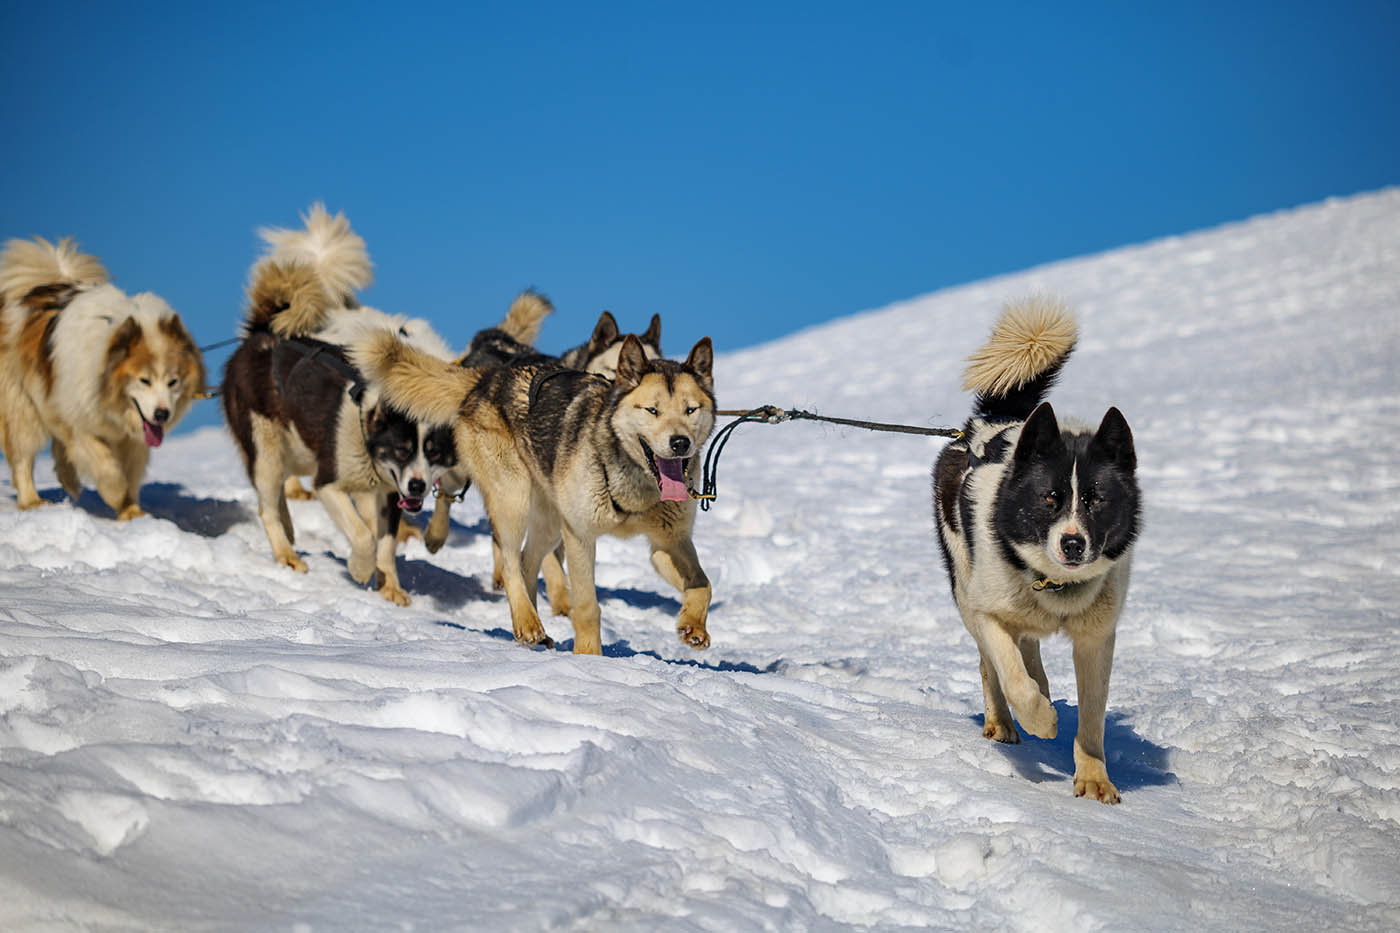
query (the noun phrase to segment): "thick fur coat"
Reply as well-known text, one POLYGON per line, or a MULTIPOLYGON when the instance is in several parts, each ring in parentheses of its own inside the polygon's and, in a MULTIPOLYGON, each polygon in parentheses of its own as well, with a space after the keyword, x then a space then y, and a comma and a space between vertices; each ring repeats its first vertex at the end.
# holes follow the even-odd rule
POLYGON ((204 389, 205 369, 200 353, 178 315, 161 297, 148 292, 130 296, 108 282, 106 271, 95 258, 81 253, 70 238, 54 244, 40 238, 10 241, 0 259, 0 438, 22 510, 41 504, 33 480, 33 461, 49 440, 61 486, 76 500, 86 479, 122 521, 141 515, 139 492, 151 448, 162 444, 166 430, 176 424, 204 389))
POLYGON ((637 337, 625 338, 614 382, 549 362, 486 366, 447 367, 387 334, 352 349, 352 360, 383 385, 385 397, 417 419, 453 425, 458 455, 480 491, 504 556, 503 577, 516 638, 529 645, 548 642, 535 607, 535 584, 542 560, 562 539, 568 563, 568 593, 577 653, 601 653, 600 621, 594 582, 595 542, 600 535, 645 535, 651 544, 653 567, 683 594, 676 630, 683 642, 700 649, 710 644, 706 623, 711 590, 690 539, 696 507, 684 490, 694 482, 700 452, 715 423, 711 344, 707 337, 695 345, 685 363, 647 359, 637 337))
POLYGON ((1115 804, 1120 796, 1106 773, 1103 730, 1116 627, 1126 596, 1140 510, 1133 437, 1120 411, 1110 408, 1097 429, 1075 423, 1060 423, 1045 397, 1072 351, 1078 334, 1072 316, 1059 302, 1036 298, 1007 307, 988 342, 971 358, 965 384, 978 395, 962 439, 947 446, 935 464, 933 499, 939 540, 959 613, 978 646, 985 705, 984 736, 1006 743, 1021 740, 1012 719, 1037 737, 1055 737, 1057 717, 1040 657, 1039 641, 1061 631, 1072 641, 1079 707, 1079 726, 1074 745, 1074 793, 1115 804))

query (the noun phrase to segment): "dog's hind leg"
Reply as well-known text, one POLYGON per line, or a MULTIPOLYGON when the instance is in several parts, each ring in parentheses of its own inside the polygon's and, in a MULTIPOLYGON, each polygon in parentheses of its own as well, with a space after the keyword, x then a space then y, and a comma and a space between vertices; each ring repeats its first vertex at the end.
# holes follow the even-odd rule
POLYGON ((17 507, 21 510, 32 509, 42 504, 33 480, 33 468, 35 458, 49 437, 43 426, 37 410, 19 384, 20 362, 8 353, 0 353, 0 449, 10 466, 13 484, 17 494, 17 507))
MULTIPOLYGON (((706 627, 708 610, 711 599, 711 586, 700 564, 692 542, 688 537, 670 539, 655 537, 650 540, 652 545, 651 562, 658 573, 682 593, 682 608, 677 617, 677 634, 681 641, 695 649, 707 648, 711 642, 706 627)), ((570 575, 574 573, 573 562, 570 558, 570 575)))
POLYGON ((546 587, 546 593, 552 611, 555 615, 568 616, 571 610, 571 603, 568 590, 569 582, 562 564, 566 558, 562 544, 544 556, 541 567, 546 587))
POLYGON ((595 583, 596 540, 579 536, 566 525, 562 529, 565 553, 569 569, 568 578, 570 601, 570 615, 575 635, 573 653, 601 655, 600 610, 598 606, 595 583))
POLYGON ((485 482, 479 485, 494 534, 499 538, 502 561, 503 584, 511 612, 513 633, 517 641, 530 646, 538 644, 551 648, 553 643, 542 626, 535 605, 533 585, 527 587, 521 565, 521 557, 529 511, 529 479, 524 474, 523 465, 511 471, 508 464, 507 470, 515 475, 499 475, 490 487, 485 482))
POLYGON ((65 444, 56 437, 53 441, 51 451, 54 462, 56 474, 61 486, 68 495, 75 501, 81 496, 81 482, 76 468, 72 462, 65 444))
POLYGON ((1077 684, 1079 724, 1074 744, 1074 790, 1076 796, 1085 796, 1107 803, 1119 803, 1119 792, 1107 776, 1103 744, 1106 705, 1115 639, 1111 630, 1104 638, 1081 637, 1073 642, 1073 657, 1077 684))
POLYGON ((301 573, 307 572, 307 565, 293 549, 294 536, 290 514, 285 496, 283 454, 280 438, 275 427, 264 425, 260 429, 261 419, 253 419, 253 445, 247 456, 250 464, 249 472, 258 500, 258 514, 277 563, 301 573))

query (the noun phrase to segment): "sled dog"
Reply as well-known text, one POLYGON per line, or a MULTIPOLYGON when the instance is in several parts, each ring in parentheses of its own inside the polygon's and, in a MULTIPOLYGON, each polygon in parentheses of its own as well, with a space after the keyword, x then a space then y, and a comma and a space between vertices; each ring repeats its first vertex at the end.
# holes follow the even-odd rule
POLYGON ((201 355, 179 317, 162 298, 148 292, 129 296, 112 284, 98 259, 80 252, 71 237, 54 244, 39 238, 9 241, 0 260, 0 441, 9 464, 20 510, 41 504, 33 479, 33 460, 49 440, 60 485, 76 501, 84 479, 93 482, 102 499, 122 521, 140 516, 139 491, 152 447, 160 446, 168 429, 177 423, 204 388, 205 370, 201 355))
POLYGON ((332 217, 318 204, 306 217, 307 231, 264 231, 272 250, 254 265, 242 342, 225 366, 222 399, 225 416, 258 497, 258 512, 277 562, 303 573, 308 568, 293 548, 294 534, 285 498, 288 479, 311 474, 315 494, 352 546, 347 568, 356 582, 367 583, 378 569, 382 596, 402 606, 410 601, 399 583, 394 554, 401 511, 420 511, 426 494, 456 461, 450 429, 428 426, 381 400, 379 388, 349 365, 343 348, 312 336, 335 333, 330 321, 339 314, 358 314, 363 327, 350 328, 350 337, 398 331, 374 326, 354 299, 354 293, 368 284, 370 265, 362 243, 341 214, 332 217))
MULTIPOLYGON (((531 289, 524 292, 515 300, 501 325, 477 332, 458 363, 466 368, 527 362, 558 365, 614 379, 621 346, 626 335, 620 333, 616 320, 609 311, 602 312, 588 341, 555 358, 541 353, 533 347, 543 320, 554 309, 544 295, 531 289)), ((450 502, 465 492, 470 480, 460 468, 441 482, 438 501, 424 539, 429 552, 436 552, 445 541, 449 530, 450 502)), ((567 582, 562 571, 562 547, 545 557, 542 567, 551 609, 557 614, 568 614, 567 582)), ((653 314, 647 330, 638 337, 647 360, 664 356, 660 344, 660 315, 653 314)), ((498 590, 505 588, 499 542, 493 534, 493 587, 498 590)))
POLYGON ((1056 736, 1057 718, 1040 656, 1039 640, 1062 630, 1072 642, 1080 718, 1074 746, 1074 794, 1116 804, 1121 799, 1104 766, 1103 730, 1116 627, 1128 587, 1133 545, 1141 523, 1134 443, 1127 421, 1117 408, 1109 408, 1098 427, 1059 421, 1049 402, 1043 401, 1075 346, 1078 328, 1068 309, 1054 300, 1037 297, 1009 305, 996 323, 989 341, 970 358, 963 386, 977 394, 963 438, 946 446, 933 470, 934 510, 941 548, 959 613, 979 648, 985 707, 984 736, 1009 744, 1021 740, 1011 716, 1028 732, 1045 739, 1056 736))
POLYGON ((458 457, 480 490, 503 555, 503 577, 516 639, 528 645, 550 643, 535 609, 535 584, 543 558, 562 540, 566 554, 575 652, 601 654, 600 620, 594 582, 595 541, 603 534, 648 537, 654 569, 683 594, 676 630, 682 641, 698 649, 710 644, 706 624, 711 589, 690 539, 696 510, 688 492, 698 472, 699 454, 715 422, 711 341, 705 337, 695 345, 684 363, 646 357, 639 339, 630 335, 623 340, 614 381, 548 362, 447 367, 387 334, 353 348, 351 359, 383 387, 385 400, 424 421, 453 425, 458 457))

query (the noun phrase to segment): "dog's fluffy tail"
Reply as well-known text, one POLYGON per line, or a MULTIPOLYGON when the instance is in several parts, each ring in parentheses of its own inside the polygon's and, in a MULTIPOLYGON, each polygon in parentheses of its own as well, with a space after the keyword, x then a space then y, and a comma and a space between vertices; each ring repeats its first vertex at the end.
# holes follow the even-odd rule
POLYGON ((248 309, 245 326, 248 332, 267 328, 284 339, 314 334, 325 325, 332 307, 339 307, 339 302, 331 301, 314 267, 304 262, 264 259, 254 267, 252 280, 248 288, 248 309))
POLYGON ((352 364, 372 382, 381 387, 381 400, 415 420, 432 424, 453 424, 467 395, 479 378, 478 371, 457 366, 409 345, 391 332, 378 330, 368 334, 347 349, 352 364))
POLYGON ((1077 327, 1073 314, 1061 299, 1043 295, 1032 296, 1007 303, 994 326, 990 339, 970 357, 964 373, 964 388, 976 392, 975 415, 989 420, 1026 418, 1050 390, 1077 342, 1077 327))
POLYGON ((555 308, 545 295, 533 289, 526 289, 514 299, 499 329, 522 343, 533 346, 538 337, 543 321, 555 308))
POLYGON ((88 287, 103 284, 109 281, 108 273, 97 258, 79 251, 77 243, 70 237, 66 237, 53 244, 41 237, 30 240, 12 239, 7 242, 0 258, 0 304, 15 305, 37 287, 64 284, 77 287, 88 287))
POLYGON ((261 228, 257 233, 269 246, 263 261, 303 263, 311 267, 332 297, 348 303, 373 281, 372 266, 364 240, 352 230, 349 220, 341 212, 332 216, 320 202, 312 205, 302 217, 306 229, 261 228))

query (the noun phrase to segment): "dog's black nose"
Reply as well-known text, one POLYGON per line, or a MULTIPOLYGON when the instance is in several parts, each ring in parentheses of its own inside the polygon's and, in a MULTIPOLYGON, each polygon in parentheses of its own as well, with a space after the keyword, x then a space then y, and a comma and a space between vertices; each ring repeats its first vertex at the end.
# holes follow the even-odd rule
POLYGON ((1064 535, 1060 542, 1060 548, 1066 560, 1070 562, 1079 562, 1084 556, 1087 544, 1086 540, 1082 535, 1064 535))
POLYGON ((170 412, 167 408, 161 407, 154 410, 153 415, 153 420, 158 424, 164 424, 169 420, 170 412))
POLYGON ((421 498, 426 493, 427 485, 423 479, 414 477, 410 479, 407 485, 408 492, 411 497, 421 498))
POLYGON ((689 455, 692 443, 690 438, 683 435, 673 435, 670 439, 669 444, 672 454, 679 457, 689 455))

